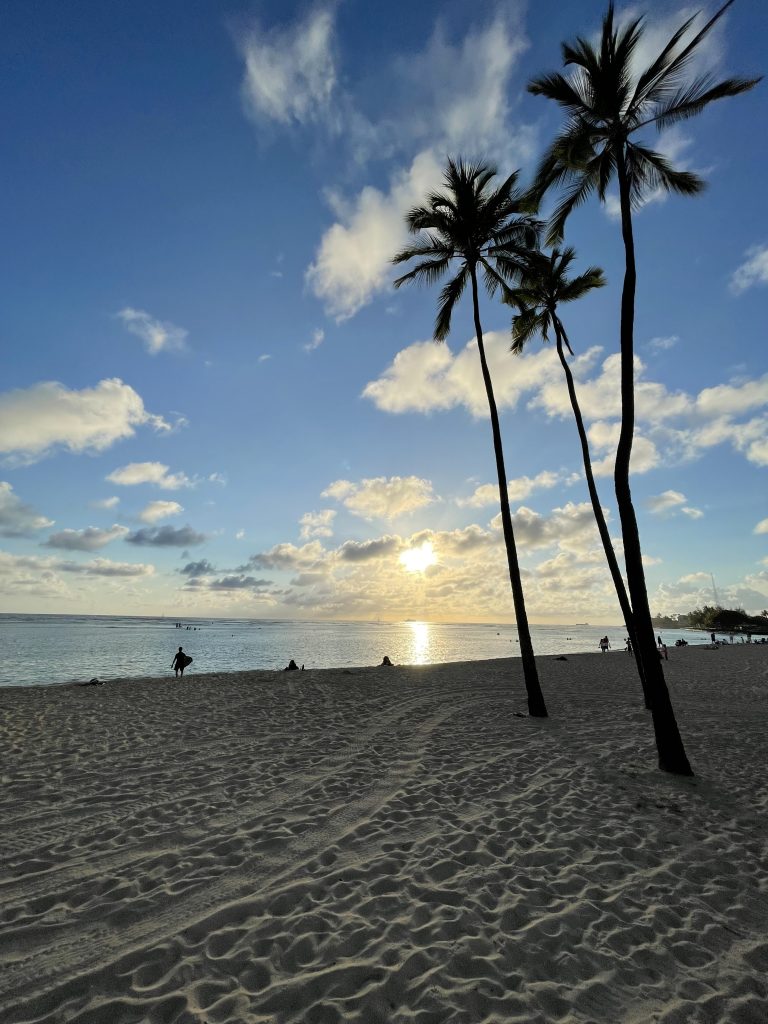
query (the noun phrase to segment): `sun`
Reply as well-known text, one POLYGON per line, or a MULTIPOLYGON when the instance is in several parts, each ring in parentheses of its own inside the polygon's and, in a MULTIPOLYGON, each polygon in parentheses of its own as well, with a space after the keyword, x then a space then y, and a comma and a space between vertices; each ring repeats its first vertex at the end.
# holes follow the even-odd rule
POLYGON ((403 552, 399 558, 400 562, 409 573, 423 572, 430 566, 436 563, 437 559, 431 541, 424 541, 419 547, 413 548, 403 552))

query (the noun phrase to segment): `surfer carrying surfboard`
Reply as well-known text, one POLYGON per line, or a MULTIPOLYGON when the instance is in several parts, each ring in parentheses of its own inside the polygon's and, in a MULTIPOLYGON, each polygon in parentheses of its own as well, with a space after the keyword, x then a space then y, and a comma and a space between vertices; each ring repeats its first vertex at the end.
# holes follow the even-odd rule
POLYGON ((184 653, 182 647, 180 646, 173 660, 172 667, 175 671, 175 676, 178 677, 180 673, 183 678, 183 676, 185 667, 192 663, 193 659, 184 653))

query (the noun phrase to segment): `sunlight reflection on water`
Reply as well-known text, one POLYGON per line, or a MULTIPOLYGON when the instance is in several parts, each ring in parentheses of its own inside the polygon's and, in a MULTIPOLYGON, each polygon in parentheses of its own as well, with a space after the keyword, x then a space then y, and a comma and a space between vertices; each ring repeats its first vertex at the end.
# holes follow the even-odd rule
POLYGON ((412 643, 411 654, 409 660, 411 664, 426 664, 430 662, 430 633, 429 624, 425 622, 409 622, 408 624, 412 633, 412 643))

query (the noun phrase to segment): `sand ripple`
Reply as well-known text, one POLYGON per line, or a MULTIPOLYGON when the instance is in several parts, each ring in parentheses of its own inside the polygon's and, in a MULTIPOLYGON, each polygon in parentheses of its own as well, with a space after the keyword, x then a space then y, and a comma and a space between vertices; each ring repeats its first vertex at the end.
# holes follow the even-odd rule
POLYGON ((0 874, 0 1017, 8 1024, 384 1024, 508 1024, 766 1024, 768 1013, 768 871, 766 865, 768 648, 674 652, 667 674, 697 778, 688 781, 657 773, 648 719, 641 706, 628 658, 585 655, 540 663, 552 717, 544 722, 514 715, 525 708, 519 662, 489 662, 413 669, 259 673, 123 682, 102 687, 0 690, 3 846, 0 874))

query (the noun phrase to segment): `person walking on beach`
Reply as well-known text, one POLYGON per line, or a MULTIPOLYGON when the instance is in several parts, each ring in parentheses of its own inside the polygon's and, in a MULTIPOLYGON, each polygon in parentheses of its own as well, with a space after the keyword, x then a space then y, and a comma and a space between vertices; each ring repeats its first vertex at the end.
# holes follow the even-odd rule
POLYGON ((610 647, 610 643, 607 635, 600 639, 599 644, 602 653, 606 653, 610 647))
POLYGON ((626 646, 625 650, 629 655, 633 655, 633 651, 632 642, 630 637, 626 637, 625 640, 626 646))
POLYGON ((184 670, 187 664, 187 657, 184 653, 182 647, 180 646, 173 660, 172 667, 175 672, 175 677, 179 678, 179 673, 183 678, 184 670))

